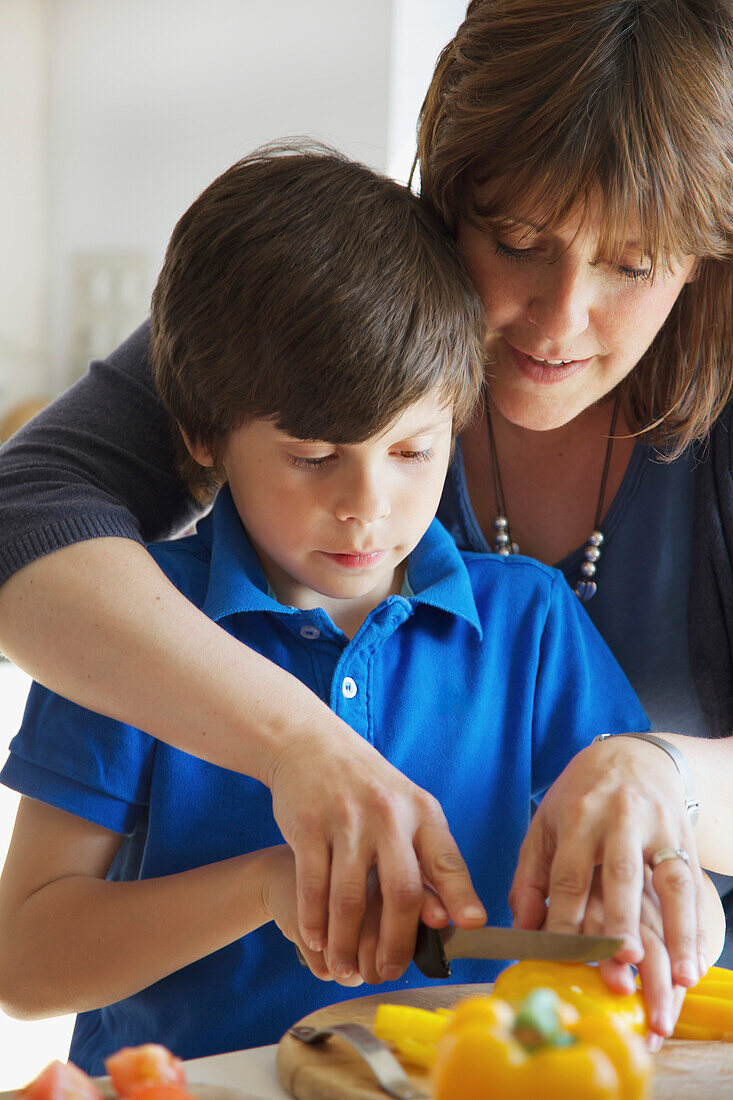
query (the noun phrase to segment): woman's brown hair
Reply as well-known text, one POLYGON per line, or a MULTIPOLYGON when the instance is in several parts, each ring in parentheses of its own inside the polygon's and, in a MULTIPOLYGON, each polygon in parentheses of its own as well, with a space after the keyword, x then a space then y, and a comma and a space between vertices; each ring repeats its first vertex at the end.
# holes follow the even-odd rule
POLYGON ((152 301, 152 353, 155 384, 167 409, 192 445, 203 445, 215 458, 214 474, 195 464, 180 436, 176 440, 182 474, 199 500, 211 496, 223 479, 220 459, 227 434, 252 418, 272 418, 277 427, 298 438, 357 444, 387 428, 402 411, 433 389, 452 404, 456 430, 464 424, 481 390, 483 369, 481 304, 445 227, 410 190, 316 142, 295 141, 258 149, 228 169, 199 196, 174 228, 152 301))
POLYGON ((658 268, 688 253, 699 257, 697 278, 686 285, 656 339, 621 386, 627 420, 673 457, 694 440, 704 438, 730 396, 733 383, 733 9, 727 0, 472 0, 461 28, 440 55, 419 119, 418 148, 422 194, 453 233, 460 218, 476 221, 515 217, 527 208, 545 226, 561 224, 573 210, 600 194, 605 216, 600 249, 614 255, 633 220, 640 225, 644 252, 658 268), (491 209, 478 212, 470 206, 471 184, 491 181, 491 209))

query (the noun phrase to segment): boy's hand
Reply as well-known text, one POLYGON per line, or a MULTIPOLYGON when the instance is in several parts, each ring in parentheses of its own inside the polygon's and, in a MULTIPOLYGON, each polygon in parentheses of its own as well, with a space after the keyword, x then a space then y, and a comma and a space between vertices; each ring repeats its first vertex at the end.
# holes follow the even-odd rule
MULTIPOLYGON (((295 860, 292 852, 287 844, 269 849, 269 871, 263 884, 262 895, 262 905, 264 910, 285 937, 297 946, 311 971, 316 977, 324 981, 334 980, 334 976, 330 973, 323 953, 310 950, 303 941, 298 931, 295 870, 295 860)), ((356 986, 362 983, 361 976, 355 975, 347 979, 338 978, 339 984, 350 986, 356 986)), ((296 954, 293 950, 293 962, 296 963, 296 954)))
POLYGON ((299 933, 313 954, 323 950, 330 973, 340 981, 358 973, 358 953, 363 918, 367 907, 367 875, 375 866, 383 901, 375 958, 378 980, 397 980, 413 957, 415 931, 424 901, 423 876, 433 883, 442 903, 434 917, 469 929, 484 924, 487 918, 437 800, 402 775, 363 739, 341 724, 339 739, 305 735, 281 752, 269 772, 275 817, 283 836, 295 853, 299 933))

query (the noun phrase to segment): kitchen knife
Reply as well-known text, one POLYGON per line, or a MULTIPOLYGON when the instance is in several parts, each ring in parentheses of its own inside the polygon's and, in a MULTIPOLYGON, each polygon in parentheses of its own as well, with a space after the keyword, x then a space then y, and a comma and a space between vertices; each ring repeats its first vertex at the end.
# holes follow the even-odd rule
MULTIPOLYGON (((570 961, 598 961, 613 957, 621 948, 624 940, 583 934, 567 933, 485 926, 474 930, 464 930, 452 925, 440 930, 433 929, 420 922, 413 961, 425 976, 438 979, 448 979, 451 975, 450 959, 462 958, 506 960, 523 959, 570 961)), ((303 966, 308 966, 296 944, 296 955, 303 966)))
POLYGON ((471 930, 460 929, 452 925, 437 931, 420 922, 413 961, 426 977, 445 979, 451 976, 450 960, 460 958, 508 960, 520 959, 576 961, 598 961, 612 957, 621 949, 623 941, 619 939, 581 934, 519 929, 487 926, 471 930))

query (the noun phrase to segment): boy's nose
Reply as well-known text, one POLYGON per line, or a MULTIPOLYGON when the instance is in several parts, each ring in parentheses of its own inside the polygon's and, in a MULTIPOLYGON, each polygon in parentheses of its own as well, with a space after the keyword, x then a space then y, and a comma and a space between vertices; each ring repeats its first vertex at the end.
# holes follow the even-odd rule
POLYGON ((528 306, 528 319, 549 340, 560 347, 558 351, 571 353, 575 350, 567 343, 588 329, 592 290, 587 265, 561 259, 545 269, 541 283, 535 289, 528 306))
POLYGON ((345 487, 335 507, 335 514, 340 521, 354 520, 363 524, 370 524, 387 518, 391 511, 389 496, 382 481, 374 471, 356 471, 345 487))

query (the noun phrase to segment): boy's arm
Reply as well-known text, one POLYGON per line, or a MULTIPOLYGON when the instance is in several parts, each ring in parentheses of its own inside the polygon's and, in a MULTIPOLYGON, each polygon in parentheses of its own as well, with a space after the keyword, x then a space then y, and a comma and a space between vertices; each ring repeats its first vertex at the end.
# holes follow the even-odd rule
MULTIPOLYGON (((129 882, 106 882, 105 876, 123 838, 83 819, 34 800, 22 798, 0 886, 0 1005, 11 1015, 28 1018, 91 1010, 123 999, 204 956, 223 947, 277 916, 279 927, 295 936, 295 879, 292 855, 286 846, 267 849, 165 877, 129 882)), ((320 978, 328 974, 322 960, 305 951, 312 968, 320 978)))

